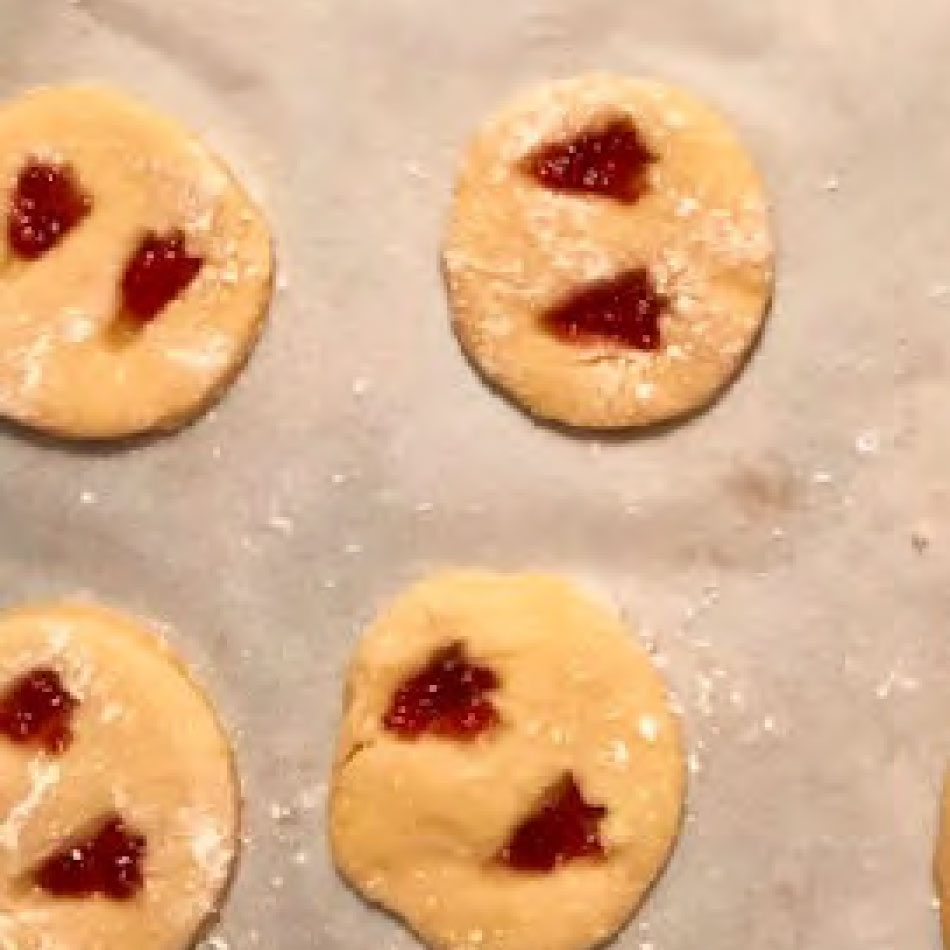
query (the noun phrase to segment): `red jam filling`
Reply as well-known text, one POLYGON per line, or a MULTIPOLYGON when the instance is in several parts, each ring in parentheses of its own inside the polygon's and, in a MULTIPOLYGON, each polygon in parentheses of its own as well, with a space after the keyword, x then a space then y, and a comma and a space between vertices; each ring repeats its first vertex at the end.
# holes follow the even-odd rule
POLYGON ((654 351, 661 347, 660 319, 669 309, 669 299, 658 292, 648 271, 644 268, 637 268, 610 279, 590 284, 556 305, 543 315, 543 323, 554 335, 567 342, 604 342, 617 343, 641 350, 654 351))
POLYGON ((590 805, 585 801, 573 775, 569 773, 547 792, 537 809, 517 827, 500 854, 500 860, 514 870, 529 872, 549 872, 570 860, 582 858, 603 858, 605 853, 599 834, 599 826, 607 811, 606 807, 590 805))
POLYGON ((62 753, 72 740, 71 722, 73 713, 79 704, 77 699, 65 689, 58 673, 50 668, 36 668, 26 673, 13 682, 0 697, 0 733, 15 743, 38 743, 51 753, 62 753))
POLYGON ((185 246, 185 235, 180 231, 176 230, 162 236, 152 233, 146 234, 126 267, 121 283, 124 311, 143 323, 155 318, 165 307, 182 293, 196 277, 202 267, 203 259, 188 253, 185 246))
POLYGON ((424 668, 404 682, 396 692, 383 721, 386 728, 405 739, 413 739, 425 734, 460 740, 470 740, 499 723, 499 714, 486 694, 500 686, 499 678, 491 669, 475 664, 468 659, 463 644, 456 642, 436 652, 424 668))
POLYGON ((615 119, 600 129, 585 132, 570 141, 541 146, 528 156, 526 168, 539 184, 556 191, 605 196, 624 203, 635 203, 647 189, 647 169, 657 158, 643 143, 634 124, 629 119, 615 119))
POLYGON ((42 256, 54 246, 91 211, 91 201, 82 191, 72 170, 67 166, 31 159, 20 172, 11 198, 7 229, 8 242, 14 254, 21 259, 34 260, 42 256))
POLYGON ((104 816, 95 833, 87 838, 71 842, 44 860, 33 872, 33 879, 40 888, 55 897, 76 898, 100 895, 115 900, 127 900, 139 893, 144 885, 142 865, 147 851, 146 837, 128 827, 117 813, 104 816))

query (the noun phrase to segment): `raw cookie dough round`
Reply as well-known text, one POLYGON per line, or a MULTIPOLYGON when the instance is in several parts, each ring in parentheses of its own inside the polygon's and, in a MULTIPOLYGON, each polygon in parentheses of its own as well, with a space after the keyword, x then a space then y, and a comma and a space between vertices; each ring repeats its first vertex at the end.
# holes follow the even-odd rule
MULTIPOLYGON (((463 160, 444 248, 444 262, 455 329, 464 351, 489 379, 534 415, 573 426, 605 429, 649 425, 687 414, 708 404, 737 372, 760 330, 773 290, 773 249, 764 188, 752 161, 723 118, 687 92, 655 81, 596 74, 548 84, 519 97, 486 123, 463 160), (664 305, 655 347, 640 348, 595 334, 569 340, 552 333, 545 324, 545 316, 584 290, 645 269, 664 305), (637 198, 620 200, 596 192, 555 190, 540 183, 531 171, 543 149, 569 144, 620 122, 648 153, 637 198)), ((571 157, 561 155, 561 173, 571 157)))
POLYGON ((330 798, 330 837, 339 871, 366 897, 402 917, 430 946, 454 950, 577 950, 598 944, 618 930, 637 907, 666 862, 678 832, 685 784, 680 727, 669 706, 663 683, 646 654, 611 613, 582 596, 568 582, 544 575, 501 575, 471 570, 434 575, 406 592, 371 626, 358 648, 347 680, 345 709, 330 798), (490 695, 499 717, 495 725, 469 741, 430 735, 406 740, 383 725, 396 692, 442 648, 460 642, 473 663, 490 668, 500 682, 490 695), (518 827, 567 773, 574 777, 587 804, 607 808, 599 829, 606 856, 568 860, 549 873, 514 870, 498 858, 518 827))
POLYGON ((71 718, 72 741, 58 754, 37 743, 17 743, 0 729, 0 947, 33 950, 61 947, 77 950, 182 950, 191 944, 226 889, 238 842, 239 788, 229 744, 207 699, 162 643, 134 621, 96 606, 60 605, 19 609, 0 614, 0 698, 27 672, 52 668, 78 703, 71 718), (34 872, 51 855, 93 833, 103 817, 115 813, 146 840, 143 890, 126 901, 101 896, 53 897, 34 884, 34 872))
POLYGON ((950 950, 950 773, 945 778, 941 802, 938 838, 935 860, 935 878, 940 907, 940 912, 944 946, 950 950))
POLYGON ((272 252, 268 228, 260 213, 224 165, 177 123, 114 91, 92 86, 38 88, 0 108, 0 413, 30 427, 73 439, 103 439, 176 428, 193 418, 221 392, 243 365, 258 335, 271 296, 272 252), (91 206, 87 215, 36 261, 15 255, 7 224, 17 181, 27 164, 36 160, 69 168, 91 206), (163 236, 181 231, 188 253, 204 260, 196 278, 152 320, 139 324, 120 319, 121 285, 126 266, 147 232, 163 236))

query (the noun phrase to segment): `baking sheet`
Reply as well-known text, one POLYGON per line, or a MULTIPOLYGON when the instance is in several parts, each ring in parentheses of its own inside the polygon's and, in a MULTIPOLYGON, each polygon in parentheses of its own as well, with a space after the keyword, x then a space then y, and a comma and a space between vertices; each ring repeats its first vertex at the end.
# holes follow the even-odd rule
POLYGON ((950 228, 947 205, 950 7, 942 0, 801 0, 635 3, 595 0, 453 4, 438 0, 289 0, 268 4, 213 0, 0 0, 0 95, 40 82, 95 77, 129 88, 201 131, 237 168, 266 206, 280 242, 281 283, 268 332, 246 373, 216 411, 178 436, 116 448, 71 448, 0 428, 0 603, 82 593, 171 624, 169 636, 204 677, 236 734, 248 801, 246 855, 212 948, 407 949, 415 944, 395 922, 366 908, 335 879, 324 843, 324 799, 344 666, 359 630, 383 600, 435 564, 562 570, 603 591, 655 644, 684 707, 691 748, 690 818, 670 869, 619 950, 809 950, 937 948, 929 873, 939 780, 950 747, 948 534, 950 446, 944 436, 950 404, 950 228), (594 68, 656 75, 689 85, 731 114, 762 166, 775 201, 781 250, 776 308, 757 353, 738 384, 709 413, 661 434, 596 441, 541 428, 486 389, 464 363, 448 330, 436 252, 459 148, 485 114, 524 84, 594 68))

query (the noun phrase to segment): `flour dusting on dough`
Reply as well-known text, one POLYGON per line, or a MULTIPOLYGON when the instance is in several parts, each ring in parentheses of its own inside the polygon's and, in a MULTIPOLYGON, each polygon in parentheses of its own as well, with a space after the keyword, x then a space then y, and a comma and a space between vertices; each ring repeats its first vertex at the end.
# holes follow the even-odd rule
POLYGON ((28 768, 30 786, 27 796, 13 807, 0 825, 0 846, 13 851, 18 847, 20 835, 24 826, 43 801, 47 794, 60 780, 61 770, 58 764, 43 757, 31 759, 28 768))

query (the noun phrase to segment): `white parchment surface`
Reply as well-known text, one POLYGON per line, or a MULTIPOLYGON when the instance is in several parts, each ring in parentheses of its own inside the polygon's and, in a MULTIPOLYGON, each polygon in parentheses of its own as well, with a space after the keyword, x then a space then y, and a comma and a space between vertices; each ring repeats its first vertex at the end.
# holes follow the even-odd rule
POLYGON ((236 734, 246 789, 248 846, 214 948, 285 950, 406 950, 415 944, 396 923, 366 908, 335 879, 324 844, 324 797, 345 662, 359 630, 383 600, 430 567, 447 563, 564 571, 604 592, 655 644, 684 708, 691 750, 690 818, 670 869, 638 920, 618 941, 620 950, 937 950, 930 872, 939 780, 950 750, 950 80, 947 0, 662 0, 490 0, 475 4, 430 0, 0 0, 0 96, 35 83, 94 77, 122 85, 199 130, 239 171, 266 207, 279 240, 282 281, 267 334, 245 374, 216 411, 178 436, 113 449, 69 448, 0 427, 0 605, 79 592, 171 624, 170 639, 200 671, 236 734), (487 389, 465 364, 449 331, 436 254, 459 148, 485 114, 523 85, 595 68, 654 75, 687 85, 730 114, 759 161, 774 197, 780 249, 776 305, 758 351, 737 385, 708 413, 664 433, 600 442, 543 429, 487 389))

